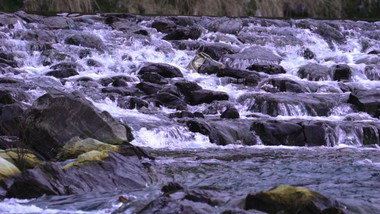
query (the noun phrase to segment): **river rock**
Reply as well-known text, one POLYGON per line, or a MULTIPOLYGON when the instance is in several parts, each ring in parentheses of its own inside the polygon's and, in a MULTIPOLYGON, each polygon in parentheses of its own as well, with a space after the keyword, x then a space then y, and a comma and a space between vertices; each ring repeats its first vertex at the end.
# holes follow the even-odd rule
POLYGON ((75 69, 67 68, 69 69, 60 70, 56 70, 50 71, 45 74, 48 76, 52 76, 58 78, 65 78, 77 75, 79 75, 79 74, 75 69))
POLYGON ((227 108, 221 115, 221 118, 232 119, 236 119, 240 117, 239 111, 234 107, 229 107, 231 108, 227 108))
POLYGON ((195 40, 199 38, 201 36, 202 32, 199 28, 195 27, 177 27, 176 29, 170 32, 170 33, 163 37, 164 40, 185 40, 190 39, 195 40))
POLYGON ((14 104, 1 105, 0 103, 0 135, 15 136, 19 136, 22 130, 22 128, 20 124, 20 116, 22 115, 24 111, 22 106, 21 105, 17 103, 12 103, 14 104))
POLYGON ((156 84, 147 82, 141 82, 136 85, 136 88, 140 89, 142 91, 146 94, 148 95, 155 94, 163 88, 163 86, 161 85, 156 84))
POLYGON ((253 131, 259 136, 261 140, 264 145, 277 145, 298 146, 306 146, 306 139, 303 130, 302 126, 295 123, 288 122, 274 121, 259 121, 252 123, 251 130, 253 131))
POLYGON ((75 25, 73 20, 69 18, 60 16, 53 16, 51 17, 47 17, 43 19, 42 18, 42 23, 48 27, 50 29, 68 29, 75 28, 75 25))
POLYGON ((273 75, 274 74, 279 74, 286 73, 285 69, 281 66, 279 65, 275 65, 259 63, 258 64, 254 64, 246 68, 249 70, 254 70, 258 72, 262 72, 273 75))
POLYGON ((215 91, 203 89, 199 90, 197 90, 191 91, 187 97, 187 103, 191 105, 196 105, 204 103, 210 103, 217 100, 228 100, 229 98, 228 94, 224 92, 215 91))
POLYGON ((31 169, 39 165, 43 164, 43 163, 31 150, 24 148, 20 146, 22 144, 19 144, 17 148, 13 148, 7 149, 6 148, 5 153, 11 160, 11 162, 15 164, 19 169, 23 170, 27 169, 31 169))
POLYGON ((314 59, 315 57, 315 53, 313 52, 308 48, 306 48, 303 52, 303 57, 306 59, 314 59))
POLYGON ((96 49, 100 51, 104 51, 106 48, 101 38, 95 35, 90 34, 80 33, 81 34, 77 34, 70 36, 68 36, 65 40, 65 44, 79 46, 96 49))
POLYGON ((271 78, 261 82, 260 84, 266 86, 261 88, 269 92, 289 92, 300 93, 311 92, 307 85, 301 84, 301 83, 291 79, 283 78, 271 78), (269 85, 271 85, 270 86, 268 91, 266 87, 269 85))
POLYGON ((71 139, 75 137, 86 138, 93 138, 106 143, 117 144, 128 142, 126 128, 113 119, 108 112, 99 112, 93 105, 77 92, 71 94, 61 93, 43 95, 34 102, 32 107, 26 111, 22 118, 22 122, 24 129, 22 139, 24 142, 43 156, 48 159, 54 158, 61 150, 66 143, 71 139))
POLYGON ((119 107, 127 109, 139 109, 143 107, 144 107, 148 108, 149 104, 144 100, 140 98, 136 97, 129 97, 128 99, 124 99, 120 98, 117 100, 118 104, 119 107))
POLYGON ((155 72, 146 72, 141 75, 140 74, 140 79, 147 82, 163 85, 163 84, 167 84, 168 82, 169 81, 162 76, 155 72))
POLYGON ((187 108, 187 104, 179 97, 171 93, 165 92, 159 92, 156 96, 161 105, 165 106, 166 107, 179 110, 186 110, 187 108))
POLYGON ((338 202, 330 199, 318 193, 303 187, 294 187, 290 186, 282 185, 268 191, 263 191, 256 194, 248 194, 245 201, 245 209, 248 210, 254 209, 269 213, 289 213, 299 214, 303 213, 306 214, 329 213, 339 214, 343 213, 338 202), (335 212, 331 212, 334 208, 335 212))
POLYGON ((207 26, 206 27, 208 30, 218 32, 232 34, 236 34, 241 30, 243 23, 241 19, 237 18, 220 18, 216 19, 212 20, 214 21, 209 22, 207 26))
POLYGON ((223 43, 217 42, 219 43, 205 44, 201 46, 200 46, 196 53, 198 53, 202 52, 207 54, 208 55, 213 59, 218 61, 223 55, 228 54, 232 54, 236 53, 235 51, 230 45, 223 43))
POLYGON ((163 19, 159 18, 152 23, 151 27, 156 29, 159 32, 165 33, 169 33, 174 29, 176 28, 176 23, 175 25, 174 21, 167 19, 163 19))
POLYGON ((352 73, 351 68, 347 65, 343 64, 339 64, 332 67, 333 77, 333 79, 339 81, 346 80, 350 80, 351 78, 352 73))
POLYGON ((202 65, 199 67, 198 72, 204 74, 215 74, 219 72, 219 71, 223 66, 219 63, 211 59, 207 58, 206 58, 202 65))
POLYGON ((227 68, 219 69, 217 75, 219 77, 231 77, 236 78, 238 83, 243 83, 241 84, 252 86, 256 86, 261 79, 260 75, 257 72, 253 71, 244 70, 232 68, 227 68))
POLYGON ((330 70, 328 67, 314 63, 311 63, 301 67, 298 72, 298 76, 301 78, 306 79, 312 81, 322 81, 329 80, 333 79, 331 77, 330 70))
POLYGON ((183 75, 179 69, 171 65, 162 63, 151 63, 141 68, 139 72, 138 71, 138 75, 142 75, 145 73, 151 73, 153 72, 158 74, 165 78, 182 77, 183 77, 183 75))
POLYGON ((93 191, 114 191, 116 188, 124 191, 131 191, 145 187, 145 184, 149 182, 147 170, 136 156, 124 155, 113 152, 108 152, 108 156, 100 161, 90 161, 83 165, 74 165, 65 168, 61 168, 60 164, 51 162, 33 169, 26 170, 9 182, 7 190, 7 197, 28 198, 35 198, 44 195, 64 195, 86 193, 93 191))
POLYGON ((379 100, 380 95, 380 91, 363 91, 359 90, 352 92, 349 96, 348 103, 352 104, 360 111, 366 112, 372 116, 376 116, 378 111, 379 113, 380 105, 380 98, 379 100))

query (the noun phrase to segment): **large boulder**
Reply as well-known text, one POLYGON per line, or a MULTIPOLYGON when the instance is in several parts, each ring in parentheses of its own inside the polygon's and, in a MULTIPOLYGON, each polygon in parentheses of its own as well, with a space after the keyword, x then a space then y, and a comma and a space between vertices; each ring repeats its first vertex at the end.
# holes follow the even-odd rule
POLYGON ((20 117, 23 113, 23 109, 21 105, 16 103, 12 103, 14 104, 2 105, 0 103, 0 135, 1 135, 19 136, 21 130, 20 121, 20 117))
POLYGON ((47 159, 54 158, 57 154, 68 141, 74 137, 78 137, 83 139, 88 138, 93 138, 106 143, 113 144, 121 144, 128 141, 126 128, 115 120, 108 112, 99 112, 91 103, 78 93, 76 92, 71 94, 61 93, 43 95, 34 102, 32 107, 25 112, 22 119, 22 124, 24 128, 22 136, 22 141, 34 149, 47 159))
POLYGON ((138 189, 145 187, 146 183, 149 183, 148 171, 134 153, 130 154, 120 154, 111 152, 92 152, 91 154, 83 155, 81 159, 64 168, 58 163, 49 163, 23 172, 12 180, 8 181, 8 184, 6 197, 27 198, 35 198, 44 195, 64 195, 86 193, 93 191, 113 191, 117 189, 129 192, 138 189))
POLYGON ((248 210, 254 209, 268 213, 301 214, 313 214, 326 213, 341 214, 343 213, 338 202, 330 199, 314 191, 301 187, 295 187, 283 185, 275 188, 269 191, 263 191, 256 194, 248 194, 245 201, 245 209, 248 210))
POLYGON ((361 111, 366 112, 372 116, 379 116, 378 114, 380 107, 380 91, 355 91, 350 94, 348 101, 348 103, 350 103, 357 107, 358 110, 361 111))
POLYGON ((295 123, 278 121, 257 121, 252 124, 251 129, 253 131, 259 136, 261 140, 264 145, 277 145, 298 146, 306 146, 306 139, 301 125, 295 123))
POLYGON ((79 46, 96 49, 100 51, 104 51, 106 48, 101 38, 95 35, 90 34, 86 34, 82 33, 83 34, 77 34, 70 36, 65 39, 65 44, 79 46))
POLYGON ((174 66, 168 64, 160 63, 151 63, 141 68, 141 69, 138 73, 139 75, 143 75, 145 73, 156 73, 160 75, 165 78, 182 77, 183 77, 183 75, 179 69, 174 66))

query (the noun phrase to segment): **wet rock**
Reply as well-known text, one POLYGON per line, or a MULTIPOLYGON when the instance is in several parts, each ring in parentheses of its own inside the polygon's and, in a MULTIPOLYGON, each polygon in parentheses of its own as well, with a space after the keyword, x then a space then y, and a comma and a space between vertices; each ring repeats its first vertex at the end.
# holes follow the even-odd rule
POLYGON ((139 109, 143 107, 149 108, 147 107, 149 106, 148 102, 147 102, 140 98, 136 97, 131 97, 127 99, 118 99, 118 106, 122 108, 129 109, 139 109))
POLYGON ((109 152, 107 157, 100 161, 93 161, 81 166, 74 166, 62 169, 58 163, 48 163, 39 167, 25 171, 14 179, 7 190, 7 197, 28 198, 35 198, 44 195, 64 195, 84 193, 94 191, 113 191, 116 189, 122 189, 125 191, 130 191, 142 188, 149 182, 146 169, 141 163, 139 159, 135 156, 125 156, 113 152, 109 152))
POLYGON ((99 62, 93 59, 88 59, 86 64, 91 67, 102 67, 103 65, 99 62))
POLYGON ((223 55, 228 54, 232 54, 236 53, 231 46, 228 45, 223 43, 213 43, 211 44, 205 44, 198 48, 197 53, 203 52, 210 56, 213 59, 218 61, 223 55))
POLYGON ((228 108, 221 114, 221 118, 232 119, 236 119, 240 117, 239 112, 236 108, 232 107, 229 108, 228 108))
MULTIPOLYGON (((271 86, 269 92, 288 92, 301 93, 310 92, 310 90, 308 87, 308 86, 302 84, 296 81, 291 79, 279 78, 272 78, 262 82, 261 84, 265 84, 263 85, 266 86, 269 84, 271 86)), ((262 89, 266 90, 265 86, 264 88, 263 86, 262 89)))
POLYGON ((169 114, 169 118, 204 118, 204 115, 200 112, 194 112, 194 113, 187 111, 180 111, 182 112, 177 112, 169 114))
POLYGON ((202 32, 199 28, 195 27, 179 27, 174 30, 170 32, 170 33, 163 37, 164 40, 185 40, 190 39, 195 40, 199 38, 201 36, 202 32))
POLYGON ((145 36, 149 36, 149 35, 148 31, 144 30, 138 30, 133 33, 135 34, 144 35, 145 36))
POLYGON ((163 85, 163 84, 167 84, 168 82, 168 80, 167 80, 162 76, 155 72, 146 72, 141 75, 140 74, 140 79, 146 82, 147 82, 163 85))
POLYGON ((239 53, 233 54, 226 54, 222 56, 221 61, 224 64, 229 67, 240 69, 244 69, 250 65, 257 63, 274 64, 278 64, 280 63, 282 59, 270 50, 263 47, 258 46, 254 46, 246 49, 239 53))
POLYGON ((175 85, 179 90, 180 92, 186 96, 190 96, 191 92, 197 90, 202 90, 202 87, 200 86, 195 82, 193 82, 185 80, 181 80, 177 82, 176 81, 175 85))
POLYGON ((191 91, 187 97, 187 103, 191 105, 196 105, 204 103, 210 103, 217 100, 228 100, 229 98, 229 96, 224 92, 213 91, 204 89, 200 89, 202 90, 197 90, 191 91))
POLYGON ((53 76, 57 78, 65 78, 77 75, 79 75, 79 73, 74 69, 68 68, 70 69, 58 70, 50 71, 45 74, 48 76, 53 76))
POLYGON ((348 99, 348 95, 340 94, 329 94, 329 96, 316 94, 292 93, 256 93, 252 94, 248 94, 244 95, 238 98, 238 102, 245 103, 249 111, 264 113, 272 116, 285 115, 299 116, 299 115, 322 116, 328 116, 331 109, 339 104, 346 103, 348 99))
POLYGON ((137 91, 131 88, 123 87, 105 87, 107 88, 102 88, 101 91, 103 93, 114 94, 118 94, 123 96, 127 96, 134 95, 136 92, 137 91))
POLYGON ((66 17, 58 16, 53 16, 51 17, 47 17, 42 20, 42 23, 46 25, 49 29, 70 29, 75 27, 74 21, 71 19, 66 17))
POLYGON ((8 66, 15 67, 17 67, 17 63, 14 59, 14 55, 10 53, 4 52, 0 50, 0 63, 4 64, 8 66))
POLYGON ((207 122, 203 120, 199 119, 197 120, 187 120, 186 123, 187 126, 191 132, 197 132, 202 134, 208 136, 211 142, 220 145, 238 144, 247 145, 254 145, 259 142, 257 140, 250 130, 251 122, 243 120, 234 120, 224 121, 226 120, 218 121, 209 121, 207 122))
POLYGON ((332 67, 333 76, 333 80, 339 81, 346 80, 350 80, 351 78, 352 73, 351 68, 347 65, 343 64, 339 64, 332 67))
POLYGON ((367 53, 371 55, 376 55, 380 54, 380 50, 373 50, 367 53))
POLYGON ((23 148, 19 146, 23 144, 19 144, 17 148, 13 148, 7 149, 5 151, 6 156, 9 157, 8 161, 9 161, 18 167, 20 170, 31 169, 39 165, 43 164, 43 162, 39 159, 37 157, 31 150, 24 148, 23 148))
POLYGON ((165 194, 172 193, 177 191, 182 190, 185 188, 183 187, 179 184, 174 182, 169 182, 168 184, 162 187, 161 191, 165 194))
POLYGON ((81 33, 83 34, 77 34, 70 36, 65 39, 65 44, 79 46, 96 49, 100 51, 104 51, 106 48, 106 47, 100 37, 91 34, 87 34, 81 33))
POLYGON ((176 96, 171 93, 163 92, 159 92, 156 96, 158 100, 161 104, 162 105, 166 107, 175 109, 180 110, 185 110, 187 109, 187 105, 182 99, 177 96, 176 96))
POLYGON ((88 101, 81 95, 77 92, 72 94, 56 93, 58 94, 45 94, 36 100, 31 108, 26 111, 21 119, 24 129, 22 137, 23 142, 48 159, 54 158, 57 154, 68 141, 74 137, 87 138, 93 138, 106 143, 115 144, 120 144, 128 141, 127 137, 126 128, 113 119, 108 112, 100 112, 88 101))
POLYGON ((221 68, 222 68, 221 64, 210 59, 206 58, 203 64, 199 67, 198 72, 204 74, 214 74, 218 73, 221 68))
POLYGON ((207 29, 211 31, 225 33, 232 34, 236 34, 241 30, 243 23, 241 19, 237 18, 219 18, 209 22, 209 23, 206 27, 207 29))
POLYGON ((306 79, 312 81, 320 81, 331 80, 330 71, 328 67, 321 65, 313 63, 311 63, 301 67, 298 72, 298 76, 301 78, 306 79))
POLYGON ((282 66, 278 65, 264 64, 260 63, 258 64, 254 64, 246 68, 249 70, 253 70, 258 72, 262 72, 273 75, 274 74, 281 74, 286 73, 285 69, 282 66))
POLYGON ((21 105, 16 103, 12 103, 14 104, 1 105, 0 103, 0 135, 14 136, 18 136, 21 134, 22 128, 20 124, 20 117, 23 113, 24 111, 21 105))
POLYGON ((117 75, 119 76, 108 77, 100 79, 99 82, 102 86, 109 86, 111 85, 115 87, 126 86, 128 86, 128 82, 137 82, 138 80, 138 78, 130 76, 122 75, 117 75))
POLYGON ((255 132, 259 136, 261 140, 264 145, 277 145, 298 146, 306 146, 306 140, 304 135, 302 126, 295 123, 286 122, 278 121, 261 121, 259 122, 254 122, 251 127, 251 130, 255 132))
POLYGON ((246 85, 255 86, 257 85, 260 80, 261 79, 259 74, 257 72, 253 71, 243 70, 231 68, 226 68, 222 69, 219 69, 219 70, 217 74, 218 77, 232 77, 238 79, 238 81, 246 85))
POLYGON ((16 101, 13 97, 10 91, 6 90, 0 90, 0 104, 12 104, 16 102, 16 101))
POLYGON ((39 59, 44 66, 50 65, 54 63, 59 61, 70 60, 71 58, 72 57, 66 54, 62 53, 55 49, 47 49, 49 50, 44 50, 41 54, 39 59))
POLYGON ((175 30, 176 24, 175 25, 174 21, 167 19, 159 19, 157 20, 156 20, 152 23, 151 27, 156 29, 159 32, 166 33, 170 33, 174 28, 175 30))
POLYGON ((327 143, 332 142, 335 140, 329 138, 333 137, 335 130, 333 125, 326 122, 305 121, 301 124, 303 128, 307 146, 332 146, 327 143))
POLYGON ((379 96, 380 98, 380 92, 378 91, 353 91, 349 96, 348 103, 350 103, 354 105, 359 111, 367 112, 369 115, 374 116, 376 115, 380 108, 380 101, 379 96))
POLYGON ((314 59, 315 57, 315 53, 314 53, 308 48, 306 48, 303 52, 303 57, 306 59, 314 59))
POLYGON ((269 191, 263 191, 256 194, 248 194, 246 198, 245 205, 245 209, 248 210, 254 209, 269 213, 306 213, 304 214, 328 213, 332 211, 332 209, 336 210, 335 214, 343 213, 337 201, 328 198, 318 193, 308 189, 301 187, 296 187, 288 186, 282 185, 284 186, 279 186, 269 191))
POLYGON ((136 88, 140 89, 142 91, 146 94, 151 95, 151 94, 155 94, 163 88, 162 86, 157 84, 146 82, 141 82, 136 85, 136 88))
POLYGON ((380 145, 380 138, 378 137, 378 133, 380 133, 380 127, 368 126, 362 128, 363 134, 363 140, 362 144, 365 145, 380 145))
POLYGON ((141 68, 139 72, 138 71, 138 75, 142 75, 145 73, 150 73, 154 72, 160 75, 165 78, 182 77, 183 77, 183 75, 179 69, 171 65, 162 63, 151 63, 141 68))
POLYGON ((365 69, 364 73, 369 80, 380 80, 380 66, 373 65, 369 65, 365 67, 365 69))
POLYGON ((91 50, 87 49, 81 49, 78 54, 80 59, 87 57, 87 56, 91 56, 91 50))

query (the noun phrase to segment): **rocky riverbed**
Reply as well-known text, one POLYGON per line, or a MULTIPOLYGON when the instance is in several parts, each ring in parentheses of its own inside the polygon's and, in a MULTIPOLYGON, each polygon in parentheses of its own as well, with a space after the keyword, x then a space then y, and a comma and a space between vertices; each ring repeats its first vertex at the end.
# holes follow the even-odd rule
POLYGON ((348 20, 330 21, 305 19, 297 20, 282 20, 250 18, 204 17, 153 17, 123 14, 102 14, 94 15, 60 14, 48 17, 19 12, 11 14, 0 14, 0 197, 0 211, 18 213, 38 212, 53 213, 269 213, 380 213, 377 187, 379 183, 380 79, 380 23, 348 20))

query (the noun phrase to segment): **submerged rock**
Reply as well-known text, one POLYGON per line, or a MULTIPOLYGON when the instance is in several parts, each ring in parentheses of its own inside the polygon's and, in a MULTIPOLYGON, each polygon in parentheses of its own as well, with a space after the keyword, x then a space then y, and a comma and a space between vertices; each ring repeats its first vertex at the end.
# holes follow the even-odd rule
POLYGON ((303 187, 295 187, 282 185, 275 188, 269 191, 263 191, 259 193, 255 194, 248 194, 246 198, 245 205, 245 209, 248 210, 254 209, 270 213, 298 214, 308 214, 327 213, 342 214, 343 210, 340 209, 340 205, 335 201, 328 198, 318 193, 303 187))
POLYGON ((100 112, 88 101, 84 97, 78 93, 68 94, 60 93, 54 94, 45 94, 36 100, 31 108, 27 110, 23 116, 22 121, 24 129, 22 137, 23 141, 42 155, 48 159, 54 158, 66 143, 71 139, 75 137, 86 138, 93 138, 106 143, 117 144, 128 142, 126 128, 120 124, 107 112, 100 112))
POLYGON ((332 67, 333 77, 333 79, 339 81, 346 80, 350 80, 351 78, 352 73, 351 68, 347 65, 343 64, 339 64, 332 67))
POLYGON ((221 115, 221 118, 232 119, 236 119, 240 117, 239 112, 235 107, 229 107, 231 108, 227 108, 221 115))
POLYGON ((312 81, 320 81, 331 80, 332 78, 331 79, 330 69, 326 66, 321 65, 313 63, 311 63, 301 67, 298 72, 298 76, 301 78, 306 79, 312 81))
POLYGON ((83 34, 77 34, 70 36, 65 39, 65 44, 79 46, 96 49, 100 51, 104 51, 106 48, 106 47, 100 37, 91 34, 87 34, 81 33, 83 34))

